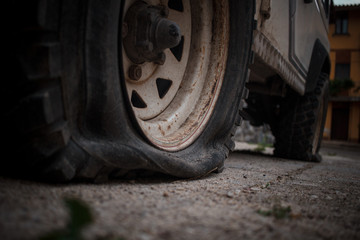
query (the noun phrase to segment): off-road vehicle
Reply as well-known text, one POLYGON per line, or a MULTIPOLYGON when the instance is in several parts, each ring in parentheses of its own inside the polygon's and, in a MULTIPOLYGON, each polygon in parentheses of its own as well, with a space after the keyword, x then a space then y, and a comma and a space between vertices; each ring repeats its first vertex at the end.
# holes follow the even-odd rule
POLYGON ((321 160, 318 154, 327 106, 329 63, 327 33, 330 1, 324 0, 138 0, 76 1, 41 0, 36 1, 13 1, 5 9, 13 13, 8 23, 10 28, 6 35, 6 66, 2 90, 2 130, 5 141, 1 168, 4 172, 21 176, 29 175, 48 180, 67 181, 74 179, 101 179, 121 176, 132 170, 149 170, 186 178, 199 177, 213 171, 221 171, 226 157, 234 146, 232 138, 244 117, 256 125, 269 124, 276 138, 275 156, 310 161, 321 160))

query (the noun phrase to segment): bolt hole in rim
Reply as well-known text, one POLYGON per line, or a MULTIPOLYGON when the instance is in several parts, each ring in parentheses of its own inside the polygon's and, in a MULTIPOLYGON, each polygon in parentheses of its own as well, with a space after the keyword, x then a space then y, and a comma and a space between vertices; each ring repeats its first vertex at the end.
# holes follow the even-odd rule
MULTIPOLYGON (((213 1, 210 5, 208 1, 172 0, 150 0, 145 3, 151 6, 165 6, 168 12, 167 19, 174 22, 180 27, 181 37, 178 45, 163 50, 165 61, 161 63, 150 60, 135 64, 127 54, 128 45, 122 44, 122 58, 126 91, 129 98, 129 103, 136 120, 143 134, 154 146, 167 151, 177 151, 185 148, 195 141, 204 129, 212 113, 220 91, 226 66, 229 32, 228 6, 227 1, 213 1)), ((129 31, 135 27, 126 22, 127 10, 139 1, 125 1, 123 23, 129 31)), ((125 37, 123 33, 123 42, 125 37)))

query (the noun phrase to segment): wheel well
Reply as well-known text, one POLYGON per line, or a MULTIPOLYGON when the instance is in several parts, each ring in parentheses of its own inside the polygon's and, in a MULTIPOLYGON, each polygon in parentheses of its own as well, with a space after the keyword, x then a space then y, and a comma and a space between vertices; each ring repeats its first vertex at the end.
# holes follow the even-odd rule
POLYGON ((329 75, 330 73, 331 68, 331 64, 330 61, 329 56, 327 56, 323 64, 321 71, 323 73, 325 73, 329 75))
MULTIPOLYGON (((252 125, 258 126, 268 122, 270 124, 277 119, 277 114, 279 103, 288 95, 298 95, 299 93, 289 85, 275 72, 260 60, 256 58, 252 67, 255 70, 251 72, 250 81, 247 86, 250 92, 247 102, 247 106, 245 110, 246 114, 245 119, 249 120, 252 125)), ((310 92, 316 88, 317 80, 321 73, 329 74, 331 67, 329 53, 319 39, 317 39, 314 44, 312 56, 310 62, 309 69, 306 81, 305 92, 306 93, 310 92)))

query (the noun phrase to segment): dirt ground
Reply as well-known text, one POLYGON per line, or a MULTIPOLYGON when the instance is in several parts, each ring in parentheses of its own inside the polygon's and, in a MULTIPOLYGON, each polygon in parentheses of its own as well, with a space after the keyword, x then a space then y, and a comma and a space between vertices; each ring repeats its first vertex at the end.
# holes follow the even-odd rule
MULTIPOLYGON (((274 158, 265 154, 250 153, 245 151, 232 153, 227 161, 225 170, 220 174, 211 174, 201 179, 191 180, 181 180, 163 176, 156 176, 112 181, 105 184, 78 183, 67 185, 52 185, 5 178, 0 178, 0 239, 35 239, 52 230, 63 228, 68 220, 68 214, 63 203, 64 197, 74 197, 84 200, 91 208, 95 221, 83 230, 84 239, 261 239, 360 239, 360 147, 341 147, 333 144, 322 147, 323 163, 310 163, 274 158)), ((237 148, 245 147, 239 144, 237 148)))

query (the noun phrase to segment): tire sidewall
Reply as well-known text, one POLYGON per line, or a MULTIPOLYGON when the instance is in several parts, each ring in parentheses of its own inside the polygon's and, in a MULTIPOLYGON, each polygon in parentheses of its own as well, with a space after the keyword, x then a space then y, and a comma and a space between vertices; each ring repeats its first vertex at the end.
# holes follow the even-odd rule
POLYGON ((248 76, 248 62, 251 51, 253 11, 248 10, 254 8, 254 3, 250 1, 229 1, 230 15, 230 36, 228 57, 224 81, 212 115, 204 130, 196 140, 188 147, 177 152, 167 152, 157 149, 146 141, 137 127, 129 110, 129 105, 123 83, 124 77, 122 68, 119 35, 121 31, 121 9, 124 1, 88 1, 84 18, 83 45, 82 81, 79 85, 79 101, 75 123, 77 130, 75 135, 76 141, 92 155, 96 156, 112 166, 130 169, 135 168, 144 168, 167 173, 181 177, 191 177, 198 176, 211 171, 222 164, 229 150, 224 144, 231 137, 230 133, 234 126, 234 122, 239 116, 239 107, 245 82, 248 76))

